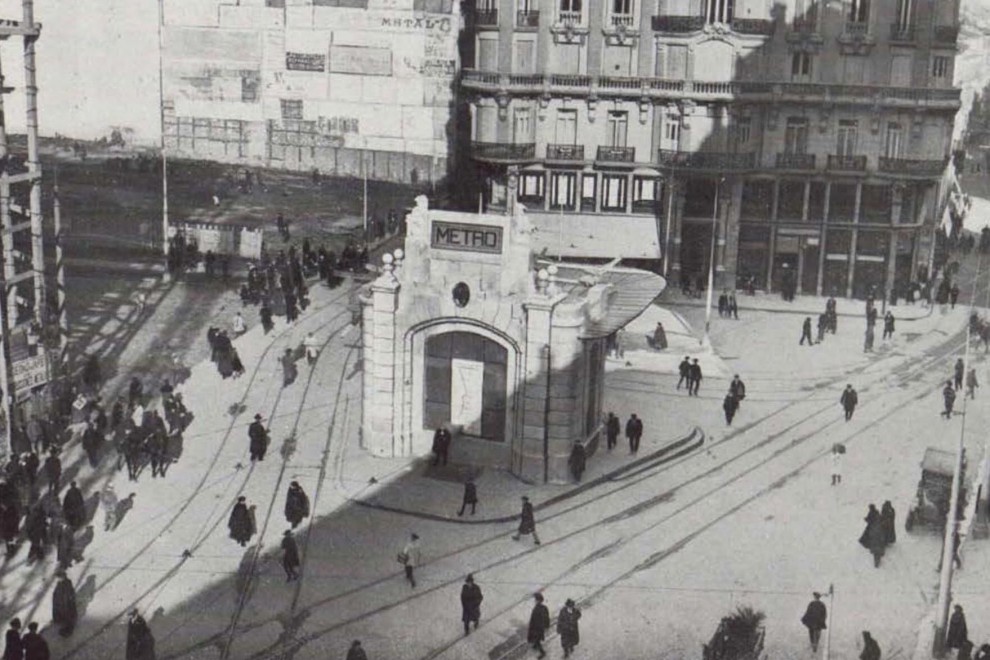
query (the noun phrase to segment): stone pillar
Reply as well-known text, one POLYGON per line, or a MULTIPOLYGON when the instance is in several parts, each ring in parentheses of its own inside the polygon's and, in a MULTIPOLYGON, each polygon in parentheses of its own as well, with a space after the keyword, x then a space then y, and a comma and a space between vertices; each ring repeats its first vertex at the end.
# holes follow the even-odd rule
POLYGON ((734 290, 736 286, 738 270, 738 257, 742 190, 743 180, 739 179, 732 183, 726 196, 725 230, 724 234, 723 261, 724 268, 722 288, 729 288, 734 290))
POLYGON ((853 295, 853 287, 855 274, 857 246, 858 232, 858 228, 853 228, 851 234, 851 240, 847 273, 846 297, 850 299, 853 295))
POLYGON ((678 179, 673 189, 674 196, 670 230, 671 244, 669 249, 670 259, 670 278, 678 288, 680 285, 680 252, 682 240, 681 235, 682 220, 686 201, 686 186, 678 179))
POLYGON ((550 482, 564 484, 572 482, 569 466, 569 459, 575 441, 584 440, 583 428, 584 412, 581 408, 586 377, 583 372, 585 360, 585 344, 580 337, 584 322, 584 303, 565 303, 559 305, 552 316, 551 345, 551 373, 549 394, 548 475, 550 482))
POLYGON ((526 314, 526 335, 523 359, 525 378, 522 402, 523 410, 521 431, 518 435, 518 441, 513 443, 511 463, 513 473, 526 482, 540 484, 545 483, 545 467, 544 442, 547 425, 549 377, 552 368, 551 329, 551 319, 555 300, 548 296, 536 294, 523 304, 526 314))
POLYGON ((396 315, 400 285, 387 264, 386 272, 371 284, 370 297, 363 300, 364 372, 364 404, 362 410, 362 437, 365 448, 374 455, 385 457, 406 456, 412 443, 403 442, 396 432, 398 419, 397 406, 397 369, 402 349, 396 342, 396 315))
POLYGON ((829 215, 830 205, 831 181, 827 181, 825 185, 825 190, 823 204, 823 215, 821 219, 820 247, 818 271, 816 286, 816 293, 820 296, 824 294, 823 290, 824 270, 826 259, 826 255, 827 223, 829 215))
POLYGON ((899 233, 894 229, 889 235, 888 255, 887 266, 886 280, 884 288, 884 293, 888 301, 890 300, 890 294, 894 289, 896 282, 896 260, 898 252, 899 233))

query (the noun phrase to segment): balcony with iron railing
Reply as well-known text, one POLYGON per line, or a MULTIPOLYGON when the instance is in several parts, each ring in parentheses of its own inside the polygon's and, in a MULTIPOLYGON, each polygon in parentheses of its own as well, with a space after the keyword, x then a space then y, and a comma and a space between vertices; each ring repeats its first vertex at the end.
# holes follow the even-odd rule
POLYGON ((816 165, 816 155, 805 153, 776 153, 775 167, 779 169, 802 170, 814 170, 816 165))
POLYGON ((614 28, 622 27, 631 28, 635 26, 635 17, 631 14, 611 14, 609 17, 609 24, 614 28))
POLYGON ((913 43, 915 40, 915 36, 916 30, 914 25, 907 25, 900 23, 892 23, 890 26, 890 41, 900 43, 913 43))
POLYGON ((655 15, 651 17, 652 29, 657 32, 676 33, 687 33, 699 31, 705 26, 705 17, 696 15, 655 15))
POLYGON ((628 163, 630 164, 635 162, 635 147, 621 146, 599 146, 597 149, 596 160, 600 162, 617 163, 628 163))
POLYGON ((791 32, 802 34, 812 34, 818 32, 818 22, 815 18, 809 17, 801 17, 792 19, 791 32))
POLYGON ((584 146, 572 144, 548 144, 546 148, 546 159, 556 161, 584 161, 584 146))
POLYGON ((908 175, 931 177, 938 177, 943 174, 947 165, 947 160, 936 160, 916 159, 885 157, 879 157, 879 171, 884 173, 908 175))
POLYGON ((773 34, 775 25, 774 21, 770 19, 733 18, 731 22, 732 30, 740 34, 761 35, 768 36, 773 34))
POLYGON ((955 46, 957 42, 959 31, 959 27, 954 25, 937 25, 934 29, 933 38, 934 42, 939 45, 951 46, 955 46))
POLYGON ((476 8, 474 11, 474 25, 490 27, 498 25, 498 8, 476 8))
POLYGON ((843 171, 860 172, 866 170, 867 162, 867 157, 864 155, 838 155, 830 154, 828 157, 828 169, 831 171, 843 171))
POLYGON ((687 152, 661 149, 658 153, 658 162, 661 167, 668 167, 677 169, 723 171, 753 169, 756 164, 756 153, 701 152, 687 152))
POLYGON ((536 10, 521 10, 516 12, 516 27, 523 28, 537 28, 539 25, 540 12, 536 10))
POLYGON ((869 33, 869 23, 865 22, 851 21, 846 21, 844 28, 844 35, 851 37, 866 37, 869 33))
POLYGON ((568 11, 562 10, 558 12, 557 23, 561 25, 570 25, 574 26, 582 24, 583 17, 581 11, 568 11))
POLYGON ((506 163, 535 160, 535 143, 521 143, 517 144, 509 143, 471 142, 471 156, 478 160, 506 163))
POLYGON ((461 74, 460 84, 464 89, 480 93, 532 96, 547 94, 571 97, 590 96, 668 101, 687 99, 712 102, 797 103, 814 104, 840 102, 844 104, 919 109, 957 110, 960 105, 960 90, 955 88, 895 87, 876 85, 851 85, 832 83, 819 83, 740 81, 716 82, 676 80, 650 77, 615 77, 579 74, 512 74, 464 69, 461 74))

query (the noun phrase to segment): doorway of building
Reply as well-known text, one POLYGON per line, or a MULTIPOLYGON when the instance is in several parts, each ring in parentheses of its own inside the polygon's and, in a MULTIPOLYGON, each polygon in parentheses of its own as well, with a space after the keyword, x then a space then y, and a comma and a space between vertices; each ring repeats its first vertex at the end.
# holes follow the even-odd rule
POLYGON ((681 241, 680 256, 682 287, 686 281, 692 288, 700 289, 705 287, 707 283, 712 236, 711 222, 684 222, 681 232, 681 241))

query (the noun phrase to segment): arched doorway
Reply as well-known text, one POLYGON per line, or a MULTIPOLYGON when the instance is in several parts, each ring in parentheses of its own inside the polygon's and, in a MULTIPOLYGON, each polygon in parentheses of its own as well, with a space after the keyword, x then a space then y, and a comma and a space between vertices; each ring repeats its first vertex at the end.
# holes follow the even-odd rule
POLYGON ((508 350, 498 343, 479 334, 462 331, 451 331, 426 337, 424 356, 423 409, 423 430, 432 430, 445 423, 459 426, 464 437, 499 443, 506 441, 507 377, 508 350))

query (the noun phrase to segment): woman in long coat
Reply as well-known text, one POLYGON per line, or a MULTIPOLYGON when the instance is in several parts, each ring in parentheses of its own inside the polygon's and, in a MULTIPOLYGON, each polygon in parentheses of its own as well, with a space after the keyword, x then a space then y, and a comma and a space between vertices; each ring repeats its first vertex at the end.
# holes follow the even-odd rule
POLYGON ((16 550, 17 542, 20 530, 20 513, 16 504, 12 501, 8 501, 6 504, 0 505, 0 536, 6 544, 6 548, 8 555, 12 555, 16 550))
POLYGON ((946 636, 946 648, 953 649, 960 649, 968 639, 968 629, 962 607, 959 605, 955 605, 953 614, 951 615, 946 636))
POLYGON ((283 386, 287 386, 293 383, 297 377, 298 373, 295 363, 292 349, 287 348, 281 359, 283 374, 283 386))
POLYGON ((65 637, 71 635, 77 622, 78 616, 75 591, 68 577, 63 572, 54 590, 52 608, 52 618, 59 630, 59 634, 65 637))
POLYGON ((880 517, 880 513, 877 510, 874 504, 870 504, 867 516, 865 517, 866 527, 859 540, 860 544, 869 550, 874 558, 874 563, 875 567, 879 567, 881 558, 884 554, 886 545, 886 539, 880 517))
POLYGON ((896 542, 895 511, 890 501, 886 500, 882 506, 880 516, 881 524, 884 534, 886 544, 892 544, 896 542))
POLYGON ((536 602, 531 613, 527 634, 527 642, 535 649, 539 651, 541 658, 546 654, 542 646, 546 631, 550 628, 550 619, 548 607, 544 603, 544 596, 537 592, 534 596, 536 602))
POLYGON ((466 578, 461 593, 462 615, 462 620, 464 627, 465 635, 469 634, 469 624, 473 622, 476 630, 480 619, 480 606, 483 600, 483 595, 479 586, 474 582, 473 575, 469 574, 466 578))
POLYGON ((231 513, 228 523, 228 527, 230 531, 230 537, 236 541, 242 546, 246 546, 247 542, 251 537, 251 522, 245 496, 240 496, 231 513))
POLYGON ((564 657, 568 657, 574 649, 579 643, 579 627, 578 622, 581 616, 581 612, 575 605, 573 599, 567 599, 565 606, 558 615, 557 627, 557 631, 560 636, 561 644, 564 651, 564 657))
POLYGON ((155 660, 155 643, 151 631, 143 617, 135 610, 131 612, 128 624, 125 660, 155 660))
POLYGON ((285 515, 288 522, 295 528, 298 526, 302 519, 308 517, 310 513, 310 501, 298 482, 294 481, 289 486, 285 508, 285 515))

